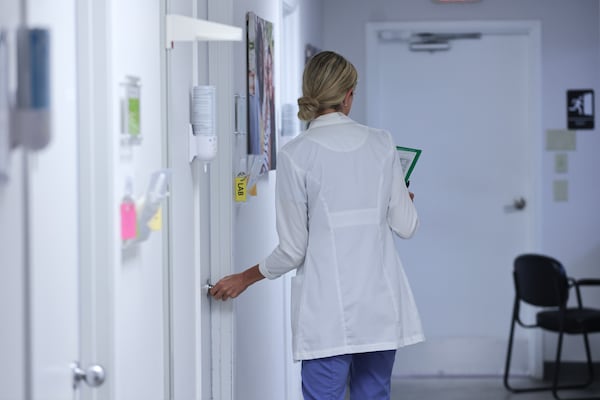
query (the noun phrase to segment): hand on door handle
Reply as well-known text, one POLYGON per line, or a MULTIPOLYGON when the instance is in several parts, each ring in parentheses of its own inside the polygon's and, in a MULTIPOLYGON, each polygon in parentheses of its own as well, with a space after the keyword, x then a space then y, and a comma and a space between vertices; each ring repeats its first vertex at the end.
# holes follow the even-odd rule
POLYGON ((209 288, 209 293, 214 299, 225 300, 235 298, 245 291, 249 286, 258 281, 265 278, 260 271, 258 265, 249 268, 242 272, 226 276, 221 279, 211 288, 209 288))
POLYGON ((245 281, 242 273, 238 273, 230 275, 224 277, 220 280, 214 285, 208 285, 208 294, 214 298, 220 300, 226 300, 230 298, 235 298, 245 290, 249 285, 245 281))

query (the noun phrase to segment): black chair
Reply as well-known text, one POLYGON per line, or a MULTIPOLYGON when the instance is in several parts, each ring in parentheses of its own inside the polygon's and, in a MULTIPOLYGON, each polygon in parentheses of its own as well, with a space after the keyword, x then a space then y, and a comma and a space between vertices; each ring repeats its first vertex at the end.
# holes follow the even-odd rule
MULTIPOLYGON (((600 279, 586 279, 576 280, 568 277, 562 264, 553 258, 542 255, 532 254, 519 255, 515 260, 513 273, 516 296, 514 303, 506 361, 504 376, 504 385, 509 391, 516 393, 551 390, 555 399, 561 400, 558 394, 559 390, 585 388, 593 382, 594 374, 588 337, 590 333, 600 332, 600 309, 585 308, 582 303, 580 287, 585 286, 600 286, 600 279), (525 328, 537 328, 558 333, 558 340, 553 381, 551 386, 518 388, 511 387, 509 383, 510 367, 514 333, 516 323, 525 328), (559 385, 559 379, 563 338, 564 334, 575 334, 583 336, 587 361, 588 376, 586 381, 579 384, 559 385), (532 324, 523 323, 519 314, 521 302, 544 309, 536 313, 536 323, 532 324), (567 307, 569 292, 572 287, 575 291, 577 302, 577 307, 567 307)), ((600 399, 600 397, 587 397, 587 399, 600 399)))

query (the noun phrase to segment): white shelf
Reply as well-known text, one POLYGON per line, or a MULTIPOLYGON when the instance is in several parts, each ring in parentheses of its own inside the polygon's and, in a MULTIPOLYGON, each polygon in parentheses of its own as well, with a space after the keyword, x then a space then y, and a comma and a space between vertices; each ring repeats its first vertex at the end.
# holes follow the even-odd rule
POLYGON ((180 15, 170 14, 166 16, 166 48, 172 48, 175 42, 182 41, 242 41, 242 29, 238 27, 208 21, 180 15))

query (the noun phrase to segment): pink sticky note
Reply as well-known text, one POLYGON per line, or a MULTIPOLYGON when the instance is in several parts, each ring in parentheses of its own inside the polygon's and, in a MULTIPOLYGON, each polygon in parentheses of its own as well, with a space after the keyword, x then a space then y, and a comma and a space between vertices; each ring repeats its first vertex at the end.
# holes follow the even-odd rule
POLYGON ((136 215, 135 204, 132 202, 123 202, 120 207, 121 217, 121 236, 122 240, 132 239, 136 237, 136 215))

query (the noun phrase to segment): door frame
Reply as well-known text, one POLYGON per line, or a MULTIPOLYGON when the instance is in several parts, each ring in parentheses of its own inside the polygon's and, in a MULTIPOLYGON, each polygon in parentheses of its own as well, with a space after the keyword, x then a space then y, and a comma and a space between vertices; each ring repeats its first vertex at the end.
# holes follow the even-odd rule
MULTIPOLYGON (((208 42, 208 84, 216 86, 216 121, 219 148, 217 158, 213 161, 210 170, 210 239, 209 247, 210 280, 214 283, 224 276, 233 273, 233 196, 234 110, 234 58, 233 54, 234 44, 230 42, 208 42)), ((234 398, 234 330, 234 313, 233 302, 211 301, 212 387, 213 398, 217 399, 230 400, 234 398)), ((233 0, 208 0, 208 20, 229 24, 233 22, 233 0)))
MULTIPOLYGON (((190 84, 196 85, 201 83, 216 86, 215 100, 218 153, 214 160, 207 164, 195 159, 190 166, 195 181, 192 189, 194 206, 190 211, 190 226, 185 229, 193 233, 193 271, 188 274, 194 281, 194 315, 190 315, 189 328, 194 331, 195 348, 193 362, 195 369, 193 387, 195 399, 204 399, 203 394, 209 392, 212 399, 233 400, 234 364, 234 316, 233 303, 208 300, 206 289, 207 280, 214 283, 222 277, 233 272, 232 244, 233 226, 233 116, 233 44, 227 41, 211 41, 199 40, 191 46, 192 55, 190 84)), ((192 17, 230 25, 233 21, 233 0, 194 0, 190 5, 192 17)), ((170 137, 188 132, 172 131, 174 121, 170 121, 169 102, 172 96, 168 81, 174 70, 166 50, 161 57, 163 88, 164 92, 162 108, 164 124, 166 165, 170 165, 170 137)), ((173 233, 169 230, 166 250, 167 273, 165 279, 168 296, 166 309, 172 310, 172 300, 176 295, 172 288, 174 267, 172 250, 169 242, 173 233)), ((188 376, 187 371, 182 371, 179 362, 169 353, 169 376, 172 397, 177 374, 188 376)), ((169 0, 161 0, 161 29, 164 35, 166 14, 175 13, 176 2, 169 0)), ((175 333, 171 325, 167 347, 173 353, 175 333)), ((172 201, 168 200, 168 216, 172 215, 172 201)), ((174 228, 172 219, 168 225, 170 230, 174 228)), ((172 324, 172 316, 166 319, 172 324)))
POLYGON ((77 37, 77 109, 79 169, 78 188, 79 269, 79 362, 83 369, 92 364, 99 364, 105 368, 106 379, 103 385, 93 389, 84 384, 79 385, 80 399, 114 399, 114 388, 113 321, 111 317, 114 305, 113 292, 115 257, 115 247, 114 234, 116 225, 112 208, 113 190, 112 179, 114 172, 112 141, 106 132, 110 132, 113 119, 111 101, 111 83, 110 19, 111 11, 110 2, 96 2, 92 0, 81 0, 76 3, 77 37))
MULTIPOLYGON (((532 227, 528 233, 532 251, 540 251, 542 238, 541 225, 542 159, 543 140, 541 98, 542 90, 541 69, 541 23, 537 21, 434 21, 412 22, 386 22, 366 23, 366 76, 367 82, 377 81, 378 74, 373 62, 378 59, 377 48, 380 32, 386 30, 431 32, 442 33, 480 32, 484 35, 525 35, 528 39, 528 47, 529 103, 530 111, 528 135, 525 141, 531 155, 530 164, 531 176, 533 184, 533 197, 529 203, 533 208, 530 221, 532 227)), ((528 332, 529 351, 528 358, 531 376, 542 378, 544 357, 543 348, 543 338, 541 332, 528 332)), ((366 84, 366 109, 367 123, 377 126, 379 122, 376 112, 379 95, 376 85, 366 84)))

